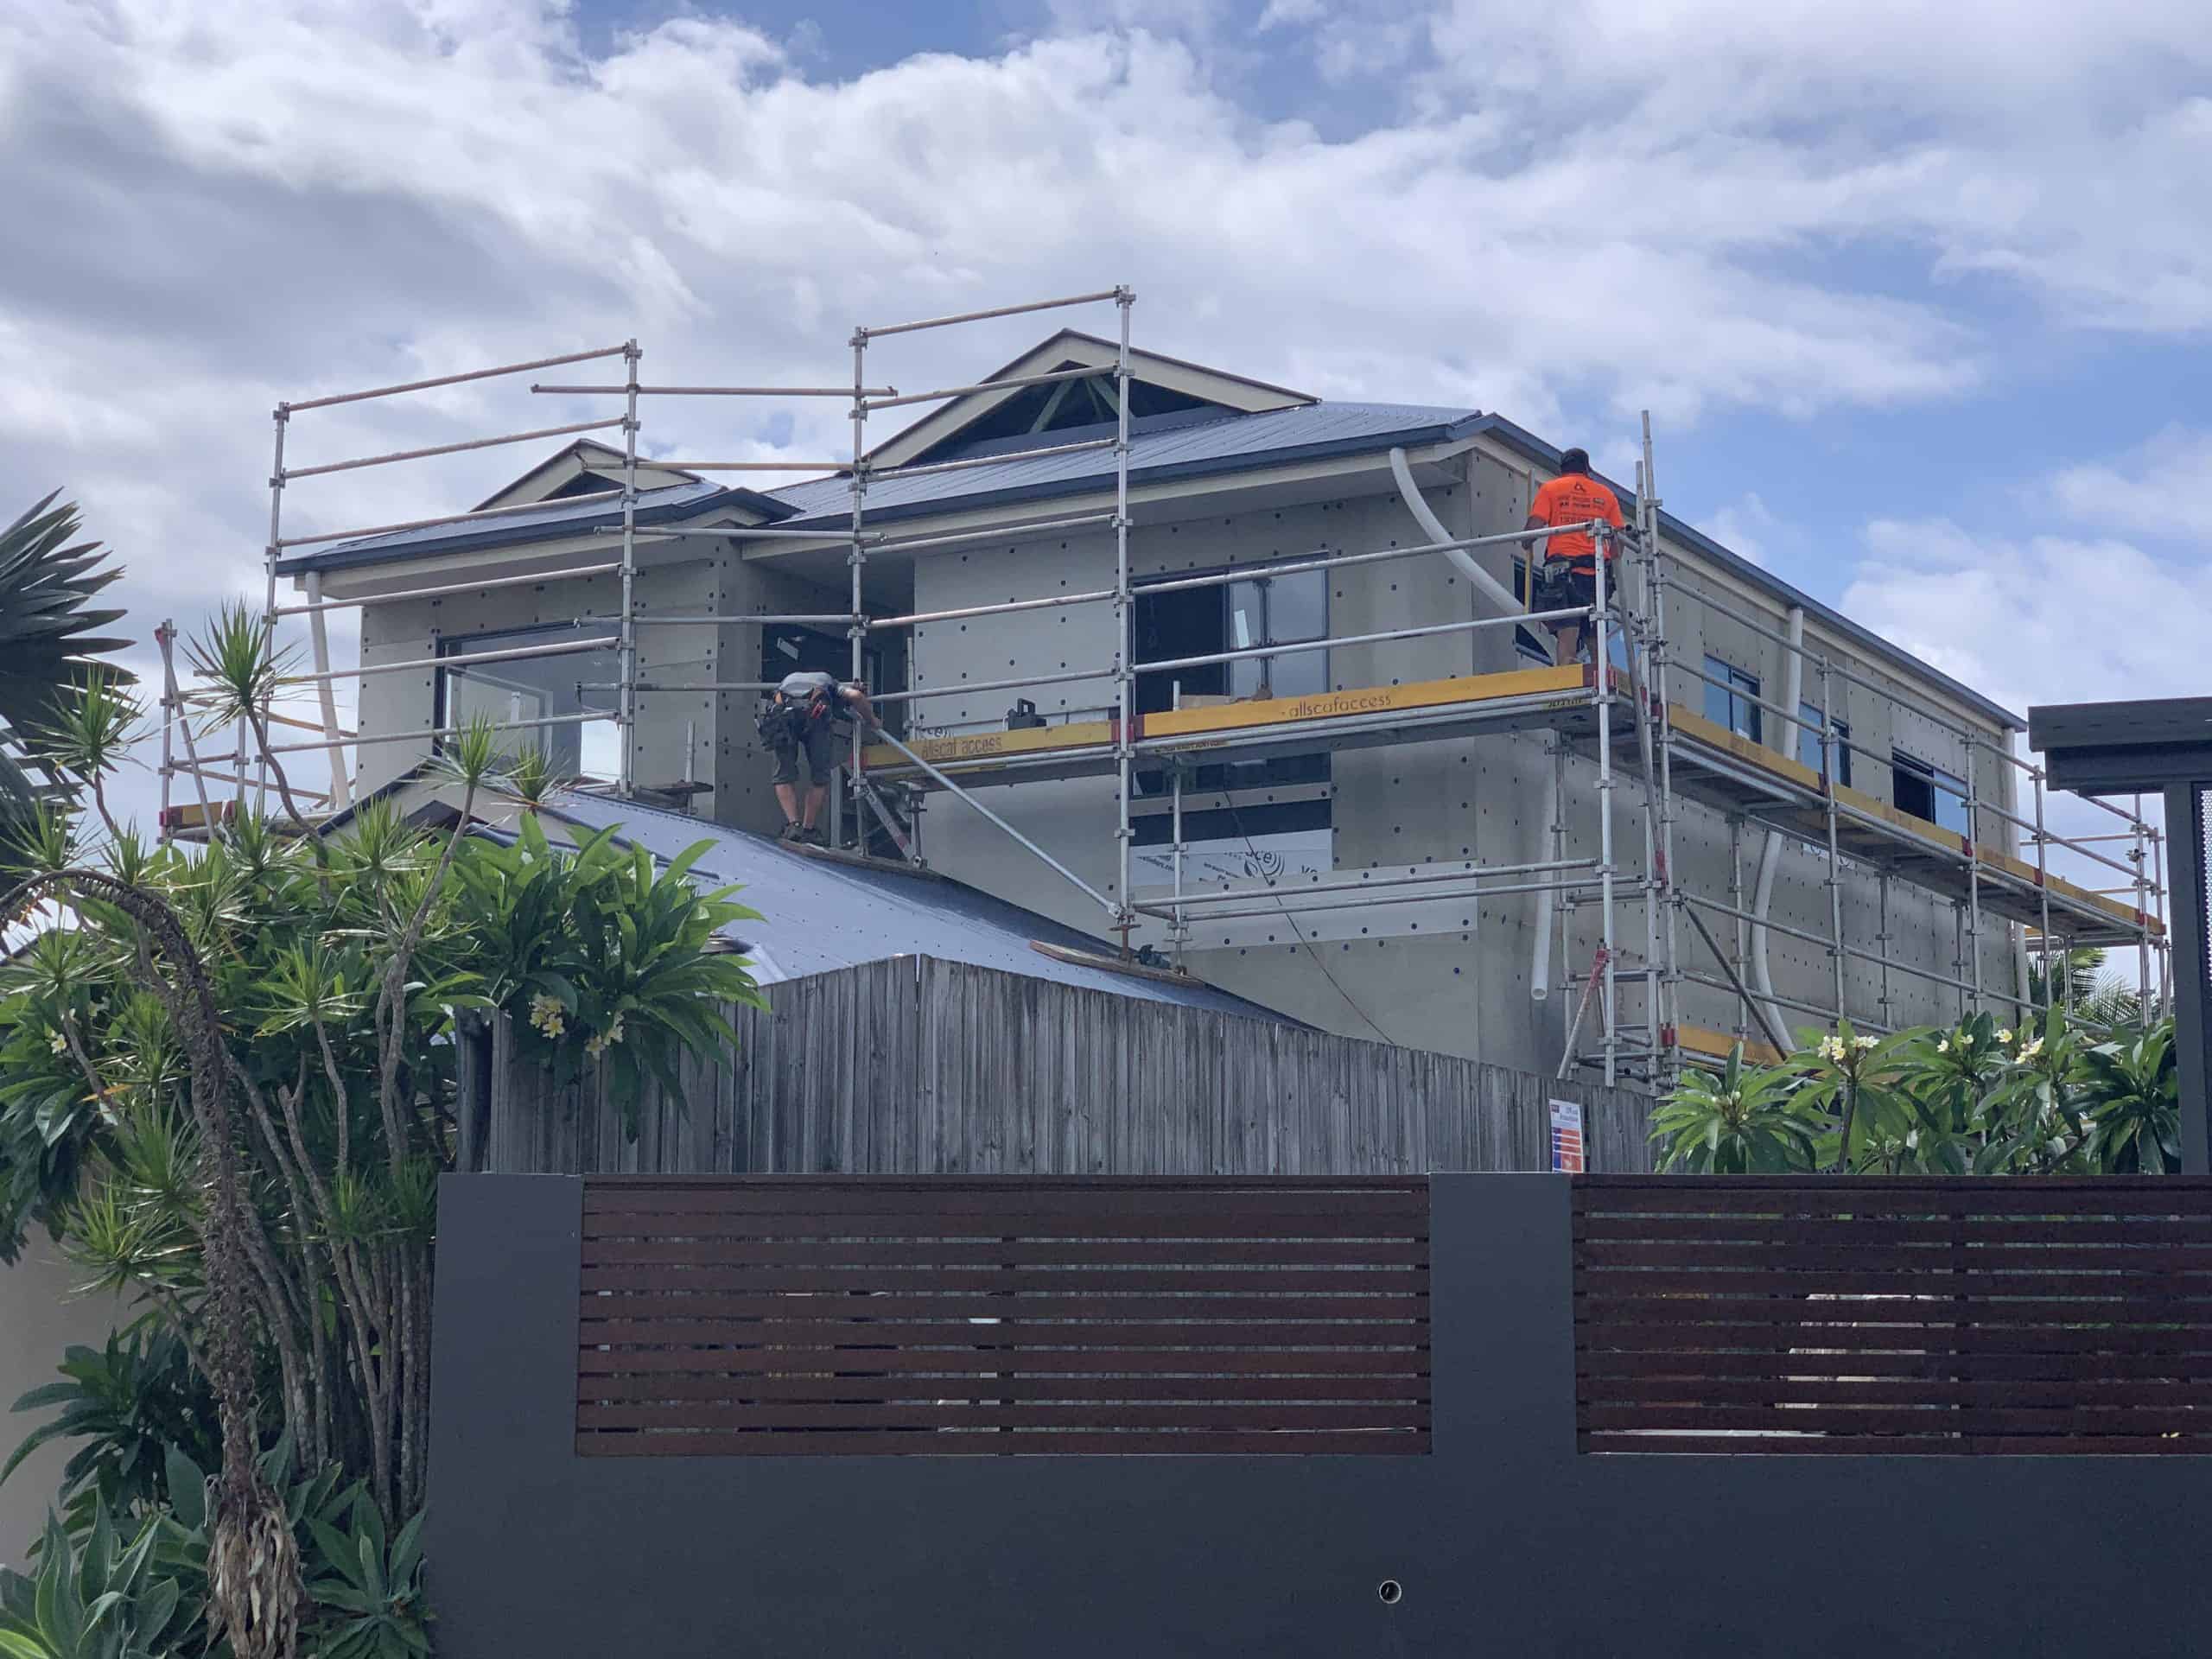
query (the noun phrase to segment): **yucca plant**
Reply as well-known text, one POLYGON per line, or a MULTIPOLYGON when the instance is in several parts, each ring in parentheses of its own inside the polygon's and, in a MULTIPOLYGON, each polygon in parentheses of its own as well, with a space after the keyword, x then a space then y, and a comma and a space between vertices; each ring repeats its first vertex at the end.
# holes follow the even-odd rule
POLYGON ((70 779, 87 783, 97 813, 112 839, 124 833, 109 809, 105 789, 105 778, 115 770, 143 729, 145 709, 113 670, 103 666, 90 671, 80 691, 60 698, 55 715, 34 735, 29 750, 41 763, 70 779))
POLYGON ((286 771, 270 747, 270 715, 294 664, 294 653, 279 649, 266 620, 250 612, 242 603, 225 604, 207 628, 187 645, 187 657, 195 677, 201 682, 198 706, 203 732, 213 732, 243 723, 250 731, 253 749, 276 785, 288 818, 296 825, 308 821, 294 796, 286 771))
MULTIPOLYGON (((481 1009, 525 1016, 540 995, 562 1012, 565 1058, 603 1071, 613 1096, 675 1078, 684 1052, 722 1052, 731 1036, 717 1005, 753 994, 743 964, 715 934, 744 912, 690 886, 688 859, 668 871, 606 840, 554 848, 535 813, 524 814, 514 847, 472 833, 474 804, 510 765, 481 721, 447 743, 436 766, 457 785, 454 823, 425 833, 376 801, 327 838, 245 810, 194 856, 119 834, 89 855, 51 817, 31 885, 57 912, 56 943, 0 975, 0 1245, 42 1224, 101 1287, 141 1297, 185 1343, 215 1398, 219 1459, 182 1555, 206 1607, 197 1633, 238 1659, 419 1652, 422 1618, 410 1522, 422 1510, 426 1483, 429 1315, 437 1179, 456 1159, 456 1022, 481 1009), (350 1481, 344 1516, 321 1516, 352 1541, 335 1564, 257 1456, 271 1420, 296 1437, 303 1463, 350 1481)), ((209 636, 201 659, 258 739, 272 683, 258 624, 236 611, 209 636)), ((181 1515, 198 1492, 197 1476, 169 1494, 181 1515)))

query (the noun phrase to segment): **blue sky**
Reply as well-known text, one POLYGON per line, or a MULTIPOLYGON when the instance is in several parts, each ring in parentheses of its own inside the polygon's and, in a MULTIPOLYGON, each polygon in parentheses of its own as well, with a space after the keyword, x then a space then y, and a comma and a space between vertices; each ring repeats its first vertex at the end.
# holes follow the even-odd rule
MULTIPOLYGON (((836 1, 678 7, 646 0, 108 0, 0 12, 0 156, 40 252, 0 269, 0 412, 27 499, 62 484, 132 566, 123 592, 137 619, 193 624, 225 597, 257 597, 271 404, 636 334, 654 365, 704 380, 837 374, 851 323, 1133 281, 1140 343, 1333 397, 1482 407, 1623 465, 1642 409, 1653 410, 1669 506, 2003 701, 2200 692, 2212 568, 2212 39, 2193 0, 2084 9, 2068 0, 1560 0, 1541 19, 1482 0, 982 0, 924 7, 836 1)), ((318 460, 562 419, 497 386, 338 411, 296 437, 318 460)), ((378 523, 484 492, 523 458, 497 451, 441 467, 336 476, 288 508, 300 524, 378 523)), ((833 410, 684 411, 664 442, 802 454, 832 439, 833 410)), ((966 377, 1029 344, 1034 321, 961 339, 912 336, 902 377, 966 377)))

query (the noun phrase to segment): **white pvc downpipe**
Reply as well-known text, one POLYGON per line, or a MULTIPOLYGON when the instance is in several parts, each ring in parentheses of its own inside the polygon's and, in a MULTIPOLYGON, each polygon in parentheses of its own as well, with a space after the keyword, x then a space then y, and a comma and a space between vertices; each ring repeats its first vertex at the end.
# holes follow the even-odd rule
MULTIPOLYGON (((1787 1014, 1771 1000, 1775 997, 1768 948, 1770 933, 1766 924, 1784 838, 1781 831, 1770 829, 1765 832, 1755 886, 1751 936, 1752 980, 1765 1005, 1766 1023, 1777 1033, 1789 1031, 1787 1014)), ((1783 708, 1790 712, 1781 718, 1777 751, 1794 759, 1799 722, 1795 716, 1802 702, 1804 611, 1798 606, 1788 611, 1783 708)))
MULTIPOLYGON (((1454 537, 1427 503, 1411 474, 1403 448, 1395 447, 1389 452, 1391 471, 1407 507, 1431 541, 1446 542, 1454 537)), ((1536 910, 1530 972, 1530 988, 1533 1000, 1542 1001, 1548 997, 1554 894, 1548 889, 1535 895, 1536 910)), ((1446 555, 1477 591, 1490 599, 1503 614, 1523 612, 1527 607, 1484 569, 1465 549, 1452 548, 1446 555)), ((1560 811, 1557 767, 1547 767, 1542 834, 1548 836, 1560 811)))

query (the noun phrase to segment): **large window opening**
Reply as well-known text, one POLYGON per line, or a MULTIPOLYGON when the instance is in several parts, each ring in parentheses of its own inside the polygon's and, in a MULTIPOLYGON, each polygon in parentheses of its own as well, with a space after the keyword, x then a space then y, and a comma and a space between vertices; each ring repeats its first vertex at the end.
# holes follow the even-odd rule
MULTIPOLYGON (((620 731, 613 721, 581 719, 586 713, 616 711, 619 695, 610 688, 620 674, 620 652, 610 647, 595 651, 521 658, 441 669, 435 678, 435 725, 442 729, 463 726, 480 716, 503 728, 497 734, 501 750, 512 756, 535 748, 557 774, 611 783, 620 773, 620 731)), ((573 625, 551 625, 441 639, 439 657, 468 657, 561 643, 577 637, 573 625)))
POLYGON ((1325 639, 1328 635, 1328 593, 1326 572, 1308 571, 1283 576, 1255 575, 1224 585, 1150 594, 1137 591, 1133 629, 1137 662, 1170 660, 1228 652, 1259 651, 1264 653, 1230 661, 1138 676, 1135 691, 1138 713, 1154 712, 1205 702, 1318 695, 1329 690, 1328 653, 1325 649, 1265 655, 1265 648, 1325 639))
POLYGON ((1708 653, 1704 658, 1704 712, 1706 718, 1755 743, 1762 742, 1762 709, 1758 701, 1762 685, 1759 677, 1708 653))
POLYGON ((1899 810, 1972 838, 1964 781, 1924 760, 1897 749, 1892 754, 1893 802, 1899 810))

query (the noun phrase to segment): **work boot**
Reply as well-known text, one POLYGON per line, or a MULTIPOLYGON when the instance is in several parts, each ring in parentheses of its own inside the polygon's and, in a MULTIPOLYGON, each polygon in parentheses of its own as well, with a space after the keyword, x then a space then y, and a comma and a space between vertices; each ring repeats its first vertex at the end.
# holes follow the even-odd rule
POLYGON ((791 842, 802 839, 804 833, 802 827, 797 821, 787 821, 778 836, 780 841, 791 842))

